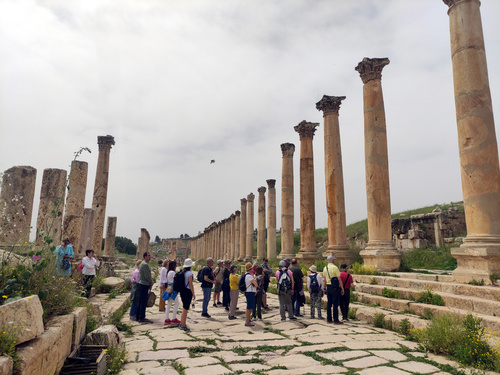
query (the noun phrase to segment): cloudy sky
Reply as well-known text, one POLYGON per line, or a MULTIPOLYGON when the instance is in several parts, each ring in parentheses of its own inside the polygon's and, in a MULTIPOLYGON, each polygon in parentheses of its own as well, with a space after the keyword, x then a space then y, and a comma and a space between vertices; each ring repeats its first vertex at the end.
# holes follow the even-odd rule
MULTIPOLYGON (((84 146, 93 150, 79 158, 89 163, 86 208, 91 206, 97 160, 97 135, 114 135, 116 143, 111 152, 107 216, 118 216, 117 234, 136 241, 143 226, 153 236, 176 237, 185 232, 193 236, 213 222, 223 219, 240 208, 240 199, 266 184, 266 179, 276 178, 278 222, 280 227, 281 143, 290 142, 297 146, 294 159, 296 208, 295 227, 299 227, 299 136, 292 128, 303 120, 320 123, 314 139, 316 206, 316 227, 326 228, 323 119, 315 104, 324 95, 346 96, 340 111, 340 118, 347 224, 366 218, 362 83, 354 67, 365 57, 388 57, 391 62, 382 73, 387 125, 392 211, 397 212, 433 204, 462 200, 447 10, 442 0, 306 0, 199 0, 181 1, 165 0, 0 0, 0 172, 16 165, 29 165, 38 169, 35 203, 37 207, 43 168, 68 168, 75 151, 84 146)), ((483 0, 481 8, 494 113, 500 117, 500 0, 483 0)))

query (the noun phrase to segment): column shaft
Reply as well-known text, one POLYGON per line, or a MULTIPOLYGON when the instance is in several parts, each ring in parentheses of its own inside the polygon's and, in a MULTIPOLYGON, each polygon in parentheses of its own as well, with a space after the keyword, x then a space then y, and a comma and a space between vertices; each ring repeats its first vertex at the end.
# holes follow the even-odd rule
POLYGON ((104 252, 104 254, 103 255, 107 257, 112 259, 114 258, 115 240, 116 235, 117 217, 108 217, 108 223, 106 233, 104 252))
POLYGON ((253 255, 254 233, 254 199, 255 197, 253 193, 250 193, 247 197, 248 204, 247 211, 248 209, 247 216, 247 227, 246 246, 246 250, 245 261, 250 262, 253 260, 253 255))
POLYGON ((281 247, 280 258, 294 257, 294 252, 293 248, 294 244, 294 184, 293 161, 293 155, 296 147, 290 143, 285 143, 281 144, 282 156, 282 178, 281 201, 281 247))
POLYGON ((242 197, 241 201, 241 205, 240 232, 240 249, 238 259, 240 261, 244 260, 246 256, 246 241, 247 219, 247 199, 242 197))
POLYGON ((266 237, 266 212, 265 197, 266 187, 262 186, 258 188, 259 197, 258 195, 258 212, 257 235, 257 258, 261 259, 266 256, 266 243, 265 245, 266 237))
POLYGON ((276 250, 276 193, 275 184, 276 180, 272 179, 266 180, 268 187, 268 199, 267 232, 267 259, 273 259, 277 257, 276 250))

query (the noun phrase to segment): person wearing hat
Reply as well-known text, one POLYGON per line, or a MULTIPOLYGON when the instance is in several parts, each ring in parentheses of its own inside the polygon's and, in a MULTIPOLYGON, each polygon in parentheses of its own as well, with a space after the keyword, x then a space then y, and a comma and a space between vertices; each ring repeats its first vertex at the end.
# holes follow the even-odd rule
POLYGON ((217 259, 217 266, 213 272, 213 274, 215 278, 216 283, 214 284, 213 301, 213 307, 217 307, 222 304, 220 301, 220 295, 222 290, 223 276, 223 271, 224 267, 223 264, 223 260, 219 259, 218 261, 217 259))
POLYGON ((239 277, 236 273, 237 269, 237 265, 231 265, 230 268, 229 285, 230 283, 230 306, 228 318, 231 320, 237 319, 235 315, 239 294, 239 290, 238 285, 239 281, 239 277))
POLYGON ((226 311, 229 311, 230 301, 230 290, 229 279, 231 262, 229 259, 224 261, 224 268, 222 272, 223 273, 222 290, 222 304, 226 311))
POLYGON ((264 282, 264 286, 262 298, 263 308, 268 311, 269 307, 267 303, 267 294, 268 288, 270 281, 270 277, 272 273, 272 269, 268 266, 268 258, 263 257, 263 264, 260 266, 263 268, 264 282))
POLYGON ((348 272, 348 264, 342 264, 340 270, 341 271, 340 276, 342 283, 344 287, 344 294, 340 296, 340 301, 339 301, 341 313, 342 313, 343 321, 349 321, 348 316, 349 307, 350 301, 350 287, 353 282, 352 276, 348 272))
POLYGON ((183 268, 184 278, 186 288, 182 289, 180 293, 183 306, 183 310, 181 316, 181 320, 178 328, 184 331, 189 332, 190 330, 187 326, 186 321, 191 302, 195 300, 195 295, 193 283, 193 272, 190 270, 194 263, 190 258, 184 260, 183 268))
POLYGON ((317 273, 317 269, 315 265, 312 265, 309 269, 311 272, 307 279, 307 288, 310 294, 310 315, 311 319, 315 319, 315 307, 317 310, 318 319, 323 319, 321 312, 321 300, 323 295, 322 291, 323 281, 321 274, 317 273))
POLYGON ((281 321, 286 321, 286 315, 285 310, 288 311, 289 316, 289 320, 298 320, 293 314, 292 300, 291 297, 294 292, 294 283, 293 276, 292 272, 288 269, 286 261, 282 260, 279 264, 279 269, 275 275, 277 282, 277 289, 279 301, 279 306, 281 318, 281 321))
POLYGON ((328 263, 325 267, 323 271, 323 292, 326 292, 327 296, 327 323, 344 324, 338 320, 338 315, 339 297, 344 294, 344 290, 342 281, 340 277, 340 272, 338 268, 334 263, 336 258, 331 255, 326 258, 328 263), (332 319, 332 307, 333 309, 333 322, 332 319))
POLYGON ((245 276, 245 280, 246 290, 245 295, 247 303, 246 310, 246 315, 245 326, 252 327, 256 325, 252 323, 250 319, 253 309, 255 305, 255 297, 257 290, 257 284, 254 276, 249 273, 253 267, 251 263, 247 262, 245 266, 246 272, 245 276))

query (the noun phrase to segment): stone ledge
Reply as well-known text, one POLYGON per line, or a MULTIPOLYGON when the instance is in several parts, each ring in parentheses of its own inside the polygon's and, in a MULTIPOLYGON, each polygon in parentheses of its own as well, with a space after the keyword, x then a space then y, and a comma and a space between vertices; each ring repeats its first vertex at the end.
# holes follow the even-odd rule
POLYGON ((0 356, 0 374, 9 375, 11 375, 13 371, 13 362, 11 358, 7 356, 0 356))
POLYGON ((33 339, 44 333, 43 317, 43 309, 38 296, 35 295, 26 297, 10 303, 0 306, 0 327, 7 328, 10 326, 23 327, 19 329, 19 336, 17 342, 20 344, 33 339))

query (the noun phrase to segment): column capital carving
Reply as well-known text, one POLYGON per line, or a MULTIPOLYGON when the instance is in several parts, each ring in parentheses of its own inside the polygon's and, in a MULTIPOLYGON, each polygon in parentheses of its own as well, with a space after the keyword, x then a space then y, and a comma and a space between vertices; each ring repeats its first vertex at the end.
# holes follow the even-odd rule
POLYGON ((281 143, 281 148, 283 156, 284 157, 286 156, 291 157, 293 156, 295 149, 295 145, 291 143, 283 143, 282 145, 281 143))
POLYGON ((238 210, 236 210, 235 213, 236 216, 240 216, 241 214, 242 213, 238 210))
POLYGON ((376 79, 381 79, 382 75, 382 69, 391 62, 388 58, 365 58, 354 68, 359 73, 363 83, 365 84, 370 81, 376 79))
POLYGON ((255 198, 255 195, 252 193, 250 193, 247 197, 248 202, 253 202, 255 198))
POLYGON ((231 214, 230 217, 231 221, 233 221, 235 219, 236 215, 235 214, 231 214))
MULTIPOLYGON (((467 2, 471 0, 443 0, 444 3, 450 8, 455 5, 462 2, 467 2)), ((480 1, 478 0, 474 0, 478 2, 480 1)))
POLYGON ((243 199, 240 199, 242 205, 246 205, 247 203, 247 199, 245 198, 241 198, 243 199))
POLYGON ((114 146, 115 144, 114 137, 109 135, 105 136, 98 136, 98 147, 99 151, 104 150, 110 150, 113 144, 114 146))
POLYGON ((323 111, 324 115, 331 113, 337 114, 338 115, 341 103, 346 97, 344 96, 330 96, 324 95, 322 99, 318 102, 316 104, 316 109, 322 111, 323 111))
POLYGON ((264 195, 267 189, 265 188, 267 187, 262 186, 257 189, 257 190, 259 193, 259 195, 264 195))
POLYGON ((276 180, 274 179, 270 179, 266 180, 269 189, 274 188, 275 188, 275 186, 276 180))
POLYGON ((298 125, 294 127, 294 129, 298 134, 299 132, 300 139, 306 138, 310 138, 312 139, 316 130, 316 127, 319 126, 319 123, 313 123, 303 120, 303 121, 298 124, 298 125))

